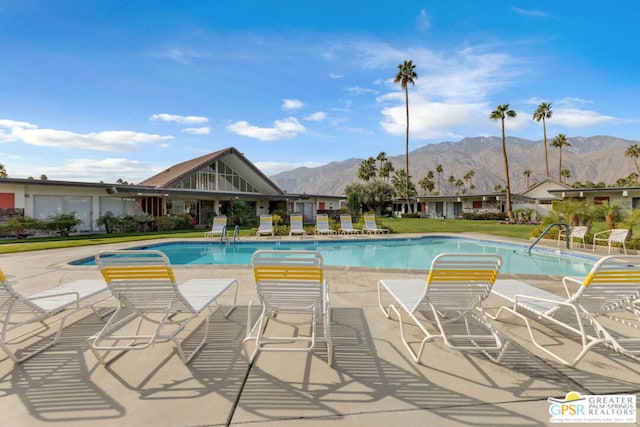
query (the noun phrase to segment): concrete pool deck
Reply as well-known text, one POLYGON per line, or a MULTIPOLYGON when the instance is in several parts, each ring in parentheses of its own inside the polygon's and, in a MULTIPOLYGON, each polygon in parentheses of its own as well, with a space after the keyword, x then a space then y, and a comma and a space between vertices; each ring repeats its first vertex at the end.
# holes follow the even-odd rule
MULTIPOLYGON (((526 338, 526 330, 514 321, 495 322, 496 326, 514 339, 501 364, 494 364, 480 354, 467 354, 448 349, 440 341, 428 345, 421 365, 412 362, 399 337, 398 321, 386 319, 377 305, 376 282, 382 278, 420 276, 422 272, 326 267, 333 309, 332 333, 335 349, 333 369, 327 365, 324 345, 311 353, 262 353, 251 366, 244 359, 240 345, 245 333, 248 301, 255 295, 251 268, 243 266, 174 266, 179 283, 191 278, 232 277, 239 280, 238 308, 226 319, 219 312, 214 316, 207 344, 188 366, 181 362, 170 343, 158 344, 147 350, 130 352, 104 368, 86 348, 86 338, 101 329, 101 321, 84 311, 64 330, 59 344, 18 366, 0 352, 0 425, 23 426, 112 426, 155 425, 159 426, 244 425, 258 426, 305 425, 377 426, 390 423, 447 426, 470 425, 504 426, 525 425, 549 425, 549 397, 563 399, 570 390, 583 394, 637 394, 640 389, 640 363, 603 347, 593 351, 573 369, 558 365, 534 350, 526 338)), ((70 266, 69 261, 93 255, 100 249, 118 249, 140 245, 139 242, 0 255, 0 266, 18 291, 28 295, 75 279, 101 277, 96 267, 70 266)), ((559 291, 559 277, 529 276, 520 278, 548 290, 559 291)), ((567 339, 550 330, 551 340, 575 349, 567 339)), ((486 301, 485 307, 498 307, 503 301, 493 296, 486 301)))

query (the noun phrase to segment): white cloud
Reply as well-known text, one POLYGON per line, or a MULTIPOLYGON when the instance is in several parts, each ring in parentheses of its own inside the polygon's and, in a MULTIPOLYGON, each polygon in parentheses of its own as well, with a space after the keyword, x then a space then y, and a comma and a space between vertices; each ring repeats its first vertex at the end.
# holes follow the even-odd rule
POLYGON ((347 91, 356 95, 369 94, 375 94, 379 93, 378 91, 370 88, 365 88, 358 86, 354 86, 346 89, 347 91))
POLYGON ((81 134, 68 131, 49 129, 34 129, 14 128, 11 133, 16 139, 30 145, 65 148, 86 149, 100 151, 133 151, 137 150, 140 144, 159 143, 173 139, 173 137, 129 131, 113 131, 93 132, 85 134, 81 134))
POLYGON ((301 167, 305 167, 312 168, 319 167, 323 165, 323 163, 313 162, 281 162, 265 161, 263 162, 259 161, 255 163, 256 167, 262 171, 265 175, 269 176, 277 174, 286 171, 294 169, 301 167))
POLYGON ((283 99, 282 109, 287 111, 289 110, 293 110, 302 108, 305 104, 303 102, 297 99, 283 99))
POLYGON ((194 50, 188 49, 172 48, 162 52, 156 53, 152 53, 150 56, 163 59, 168 59, 181 64, 188 64, 192 62, 192 60, 205 58, 209 56, 208 54, 194 50))
POLYGON ((37 177, 41 174, 45 174, 51 180, 98 182, 114 183, 119 177, 129 182, 139 182, 149 176, 150 165, 140 161, 118 158, 96 159, 76 158, 64 160, 64 163, 54 166, 28 164, 11 169, 11 177, 25 177, 32 176, 37 177))
POLYGON ((329 73, 329 78, 334 79, 341 79, 344 77, 341 75, 333 73, 329 73))
POLYGON ((297 136, 298 133, 306 132, 306 128, 294 117, 289 117, 285 119, 274 121, 274 126, 270 128, 263 128, 252 125, 245 121, 239 121, 227 126, 227 130, 233 133, 244 136, 257 139, 263 141, 270 141, 282 139, 291 139, 297 136))
POLYGON ((423 30, 429 28, 430 24, 428 15, 427 14, 426 10, 422 9, 419 14, 416 20, 417 26, 418 29, 423 30))
POLYGON ((511 9, 515 12, 522 15, 538 17, 547 17, 551 16, 547 13, 539 10, 524 9, 516 7, 512 7, 511 9))
POLYGON ((206 135, 210 134, 210 128, 208 127, 200 127, 196 128, 185 128, 181 130, 181 132, 190 134, 199 135, 206 135))
POLYGON ((320 111, 311 114, 306 117, 305 116, 305 120, 310 121, 315 121, 319 122, 323 121, 327 118, 327 114, 324 112, 320 111))
POLYGON ((614 117, 600 114, 594 111, 585 110, 574 108, 558 108, 553 111, 553 115, 551 120, 554 125, 564 126, 574 128, 580 128, 584 127, 595 126, 620 120, 614 117))
POLYGON ((33 124, 27 122, 11 120, 9 119, 0 119, 0 127, 11 128, 19 127, 22 128, 37 128, 37 126, 33 124))
POLYGON ((208 123, 209 119, 205 117, 199 116, 187 116, 175 115, 164 113, 152 115, 149 119, 155 121, 175 122, 176 123, 188 125, 194 125, 208 123))

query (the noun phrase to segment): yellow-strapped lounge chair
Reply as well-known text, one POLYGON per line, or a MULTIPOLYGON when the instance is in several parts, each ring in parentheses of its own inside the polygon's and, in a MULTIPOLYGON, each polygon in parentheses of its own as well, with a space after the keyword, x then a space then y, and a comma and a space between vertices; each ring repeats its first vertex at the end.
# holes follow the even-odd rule
POLYGON ((370 234, 384 234, 389 233, 389 230, 384 228, 379 228, 376 223, 375 216, 371 214, 364 214, 364 223, 363 232, 370 234))
MULTIPOLYGON (((104 280, 79 280, 67 283, 38 293, 27 297, 14 290, 1 269, 0 271, 0 324, 2 328, 0 339, 0 346, 14 363, 20 363, 52 346, 57 342, 68 316, 88 308, 98 315, 95 304, 110 297, 108 293, 100 294, 107 290, 104 280), (61 319, 56 334, 43 345, 38 346, 38 348, 29 350, 25 353, 16 349, 18 336, 13 336, 14 331, 22 326, 38 322, 45 328, 49 328, 45 321, 63 312, 68 313, 61 319)), ((25 336, 20 332, 18 341, 25 342, 25 336)))
POLYGON ((269 235, 274 236, 273 219, 273 215, 261 215, 260 220, 259 227, 256 234, 258 236, 269 235))
POLYGON ((351 215, 347 214, 343 214, 341 215, 340 216, 340 222, 341 226, 340 230, 340 234, 361 234, 361 231, 357 229, 353 228, 352 219, 351 215))
POLYGON ((213 219, 212 229, 204 233, 204 238, 211 239, 218 237, 227 237, 227 216, 218 216, 213 219))
POLYGON ((338 233, 330 227, 329 223, 329 219, 327 214, 318 214, 316 218, 316 234, 321 235, 334 235, 338 233))
POLYGON ((613 255, 602 258, 594 266, 586 278, 566 277, 562 279, 566 296, 560 296, 537 288, 517 280, 498 280, 494 286, 492 292, 508 301, 513 305, 501 307, 493 318, 497 319, 505 312, 516 315, 525 323, 533 344, 545 353, 565 365, 574 366, 596 345, 604 345, 640 361, 640 310, 632 305, 640 298, 640 256, 613 255), (552 323, 580 340, 581 350, 572 358, 564 358, 551 348, 538 342, 529 318, 552 323))
POLYGON ((283 351, 306 352, 312 351, 317 342, 324 342, 327 346, 328 364, 332 364, 333 349, 330 331, 331 312, 327 282, 325 280, 321 254, 314 251, 280 251, 262 250, 254 253, 252 259, 257 291, 257 300, 262 306, 261 314, 254 323, 252 312, 254 300, 249 304, 247 337, 243 340, 244 353, 251 362, 259 351, 283 351), (309 335, 273 336, 265 334, 269 321, 295 326, 293 331, 299 331, 303 325, 308 325, 309 335), (290 343, 303 343, 303 346, 291 346, 290 343), (256 346, 252 352, 248 351, 251 345, 256 346))
POLYGON ((122 251, 104 251, 96 254, 96 261, 108 285, 110 291, 120 304, 101 332, 87 340, 89 347, 102 364, 107 364, 126 351, 146 349, 157 342, 169 340, 173 341, 179 356, 184 363, 188 363, 203 346, 207 338, 210 319, 215 312, 221 308, 220 296, 233 288, 233 300, 228 310, 224 312, 225 318, 235 308, 238 282, 234 279, 191 279, 178 286, 168 259, 162 252, 154 250, 124 250, 122 251), (207 310, 202 341, 187 356, 177 335, 193 320, 207 310))
POLYGON ((415 361, 419 363, 426 344, 438 338, 443 340, 448 347, 461 351, 480 351, 496 363, 501 361, 508 344, 493 326, 482 307, 482 303, 489 295, 502 264, 501 256, 491 254, 459 254, 441 254, 433 259, 427 279, 383 279, 378 282, 378 304, 388 319, 393 311, 399 319, 401 339, 415 361), (404 315, 408 316, 424 335, 416 352, 408 340, 405 333, 404 315), (382 297, 387 294, 391 297, 391 303, 385 303, 382 297), (425 322, 438 331, 429 331, 425 322))
POLYGON ((304 228, 303 221, 303 214, 291 214, 290 217, 290 236, 297 235, 303 236, 307 234, 304 228))

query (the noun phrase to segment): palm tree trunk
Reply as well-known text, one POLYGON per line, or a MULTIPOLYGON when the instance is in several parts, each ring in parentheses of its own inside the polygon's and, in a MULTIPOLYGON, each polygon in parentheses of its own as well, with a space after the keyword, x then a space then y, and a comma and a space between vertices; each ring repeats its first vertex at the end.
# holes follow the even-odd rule
POLYGON ((409 194, 409 181, 410 177, 409 170, 409 109, 408 90, 408 86, 405 86, 406 110, 406 165, 405 196, 407 207, 412 213, 414 208, 410 205, 409 194))
POLYGON ((546 168, 546 174, 547 180, 549 177, 549 166, 548 157, 547 142, 546 129, 546 125, 544 117, 542 119, 543 123, 544 141, 545 162, 546 168))
POLYGON ((509 175, 508 158, 507 158, 505 137, 504 118, 503 116, 502 121, 502 148, 505 167, 506 187, 506 203, 507 215, 510 222, 515 222, 512 209, 511 200, 510 180, 509 175))
POLYGON ((558 181, 562 182, 561 179, 562 161, 562 148, 560 145, 559 154, 559 168, 558 177, 558 181))

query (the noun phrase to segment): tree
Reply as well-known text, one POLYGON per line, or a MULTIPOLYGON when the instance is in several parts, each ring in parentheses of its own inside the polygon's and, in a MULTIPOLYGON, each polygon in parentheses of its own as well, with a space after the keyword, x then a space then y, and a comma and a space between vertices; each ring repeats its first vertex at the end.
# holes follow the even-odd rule
POLYGON ((46 174, 42 174, 40 177, 40 180, 48 180, 48 178, 46 174))
MULTIPOLYGON (((405 186, 406 182, 406 174, 404 169, 397 169, 391 179, 391 184, 393 187, 395 192, 396 198, 400 198, 401 196, 405 195, 406 190, 405 186)), ((409 195, 413 196, 417 194, 414 184, 409 180, 409 195)))
POLYGON ((561 181, 562 175, 561 176, 562 170, 562 146, 571 146, 565 134, 560 133, 552 140, 551 145, 559 149, 559 162, 558 177, 558 181, 561 181))
POLYGON ((454 187, 456 180, 455 176, 451 175, 448 179, 448 181, 451 186, 451 194, 454 194, 454 187))
POLYGON ((416 85, 414 80, 418 77, 415 71, 415 66, 411 60, 407 61, 405 60, 403 63, 398 65, 398 72, 394 79, 394 83, 399 83, 405 92, 406 118, 406 159, 405 170, 406 174, 405 191, 405 197, 407 205, 411 206, 409 199, 410 182, 409 161, 409 107, 408 88, 408 84, 416 85))
POLYGON ((8 176, 7 172, 5 168, 4 164, 0 163, 0 178, 7 178, 8 176))
POLYGON ((375 160, 380 162, 379 170, 381 170, 383 166, 384 163, 388 161, 387 155, 386 152, 382 151, 378 153, 375 160))
POLYGON ((625 152, 625 157, 632 157, 639 175, 640 173, 640 168, 638 163, 638 159, 640 156, 640 148, 637 144, 633 144, 627 148, 625 152))
POLYGON ((490 117, 494 121, 501 120, 502 140, 502 149, 505 168, 506 188, 506 209, 509 222, 515 222, 515 220, 512 209, 511 198, 511 191, 509 174, 508 159, 506 149, 505 126, 504 124, 505 118, 515 118, 517 114, 514 110, 509 109, 509 104, 502 104, 497 107, 497 109, 491 112, 490 117))
POLYGON ((563 183, 564 182, 566 185, 568 178, 571 178, 571 171, 568 169, 562 169, 561 174, 561 175, 564 179, 563 183))
POLYGON ((440 184, 441 175, 443 171, 443 167, 440 163, 436 168, 436 171, 438 175, 437 179, 437 183, 438 193, 441 191, 440 184))
POLYGON ((526 183, 526 187, 528 190, 529 186, 529 179, 532 172, 530 169, 525 169, 523 172, 524 177, 525 175, 526 183))
POLYGON ((382 164, 382 165, 377 175, 381 178, 385 178, 385 181, 389 182, 388 181, 391 176, 391 174, 394 170, 394 167, 391 161, 387 160, 382 164))
POLYGON ((421 179, 418 183, 418 184, 423 191, 428 191, 431 196, 435 187, 435 184, 432 179, 427 174, 427 176, 421 179))
POLYGON ((546 119, 551 118, 552 116, 551 103, 543 102, 537 108, 533 115, 533 119, 538 122, 542 121, 543 125, 544 141, 545 164, 546 166, 546 177, 549 178, 549 171, 548 154, 547 147, 546 124, 546 119))
POLYGON ((472 186, 473 187, 475 188, 471 182, 475 174, 475 171, 471 170, 465 174, 463 178, 467 186, 467 190, 470 190, 472 186))
POLYGON ((376 165, 376 161, 372 156, 367 159, 362 161, 359 167, 358 172, 358 178, 367 181, 376 177, 377 172, 376 165))

